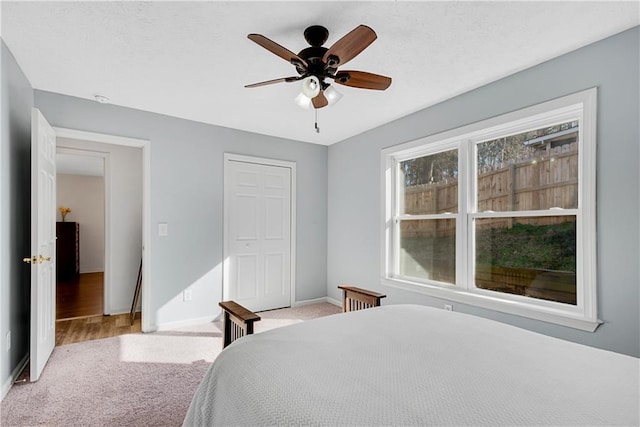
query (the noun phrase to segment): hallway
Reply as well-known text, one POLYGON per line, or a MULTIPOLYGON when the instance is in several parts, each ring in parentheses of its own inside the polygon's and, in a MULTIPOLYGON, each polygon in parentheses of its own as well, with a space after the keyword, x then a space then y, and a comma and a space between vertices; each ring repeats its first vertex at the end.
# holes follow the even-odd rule
POLYGON ((103 314, 104 306, 104 272, 88 273, 80 274, 74 279, 63 281, 58 281, 56 285, 56 320, 98 315, 103 314))
POLYGON ((56 346, 132 333, 141 331, 141 315, 137 312, 133 326, 130 322, 130 317, 129 313, 110 316, 104 316, 104 272, 80 274, 76 279, 58 282, 56 288, 56 346))

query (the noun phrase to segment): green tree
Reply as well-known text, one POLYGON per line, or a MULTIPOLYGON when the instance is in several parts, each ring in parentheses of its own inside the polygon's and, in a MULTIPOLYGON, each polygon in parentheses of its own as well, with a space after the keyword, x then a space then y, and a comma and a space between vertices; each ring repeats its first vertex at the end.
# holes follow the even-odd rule
MULTIPOLYGON (((477 144, 477 166, 480 171, 487 167, 494 169, 509 162, 515 162, 519 159, 528 157, 535 152, 535 148, 524 143, 527 141, 564 130, 578 127, 578 121, 573 121, 526 132, 494 139, 477 144)), ((458 153, 456 149, 416 158, 401 162, 400 167, 404 175, 405 187, 424 184, 443 183, 458 177, 458 153)))
POLYGON ((451 179, 457 179, 458 173, 458 154, 456 149, 444 152, 412 159, 402 162, 400 166, 402 171, 404 172, 405 186, 410 186, 423 184, 438 183, 446 182, 451 179))

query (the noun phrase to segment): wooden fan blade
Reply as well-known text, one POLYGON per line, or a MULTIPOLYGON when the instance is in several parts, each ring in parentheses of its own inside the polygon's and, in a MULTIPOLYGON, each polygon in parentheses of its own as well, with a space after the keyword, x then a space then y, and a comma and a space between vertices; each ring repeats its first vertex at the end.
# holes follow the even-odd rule
POLYGON ((303 77, 297 76, 296 77, 292 77, 280 78, 261 82, 247 85, 245 85, 245 88, 250 88, 263 86, 277 83, 286 82, 291 82, 300 80, 303 77))
POLYGON ((385 90, 390 86, 392 79, 388 77, 372 73, 357 71, 338 71, 335 76, 334 81, 339 84, 358 88, 380 90, 385 90))
POLYGON ((297 61, 301 64, 306 68, 309 65, 304 60, 294 53, 284 47, 265 37, 259 34, 249 34, 248 38, 269 51, 284 59, 289 63, 293 63, 292 61, 297 61))
POLYGON ((323 108, 324 107, 328 105, 328 101, 323 92, 322 90, 317 96, 312 99, 312 103, 315 109, 323 108))
POLYGON ((330 56, 337 57, 337 63, 335 63, 335 67, 345 64, 356 56, 372 43, 378 37, 372 28, 364 25, 360 25, 344 36, 330 47, 323 57, 323 60, 326 64, 330 56))

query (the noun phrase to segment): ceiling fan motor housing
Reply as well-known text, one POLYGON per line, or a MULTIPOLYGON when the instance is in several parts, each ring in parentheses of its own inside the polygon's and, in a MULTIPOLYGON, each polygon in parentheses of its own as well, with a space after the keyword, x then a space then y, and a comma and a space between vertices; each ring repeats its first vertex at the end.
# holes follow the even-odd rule
POLYGON ((328 75, 332 75, 337 69, 333 67, 338 64, 338 57, 331 56, 326 64, 323 60, 328 48, 321 46, 328 40, 329 32, 325 27, 318 25, 314 25, 305 29, 304 36, 310 47, 303 49, 298 53, 298 57, 302 58, 308 65, 306 68, 295 64, 297 72, 301 75, 315 75, 324 85, 324 80, 328 75))
POLYGON ((306 72, 310 74, 318 75, 319 74, 324 74, 325 69, 325 65, 322 59, 324 55, 328 49, 324 47, 308 47, 299 52, 298 56, 306 61, 308 65, 307 69, 297 67, 297 71, 301 74, 300 71, 306 72))
POLYGON ((323 45, 327 40, 329 35, 329 31, 325 27, 318 25, 314 25, 305 29, 304 36, 307 42, 313 47, 319 47, 323 45))

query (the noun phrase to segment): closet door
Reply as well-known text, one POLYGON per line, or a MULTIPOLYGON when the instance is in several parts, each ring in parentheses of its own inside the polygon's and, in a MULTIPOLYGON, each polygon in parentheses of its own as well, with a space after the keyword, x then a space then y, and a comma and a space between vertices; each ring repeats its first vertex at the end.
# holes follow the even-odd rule
POLYGON ((227 247, 226 268, 228 299, 233 300, 253 311, 259 311, 291 306, 291 264, 292 260, 291 221, 291 168, 285 167, 238 161, 227 161, 225 173, 225 226, 227 247))

